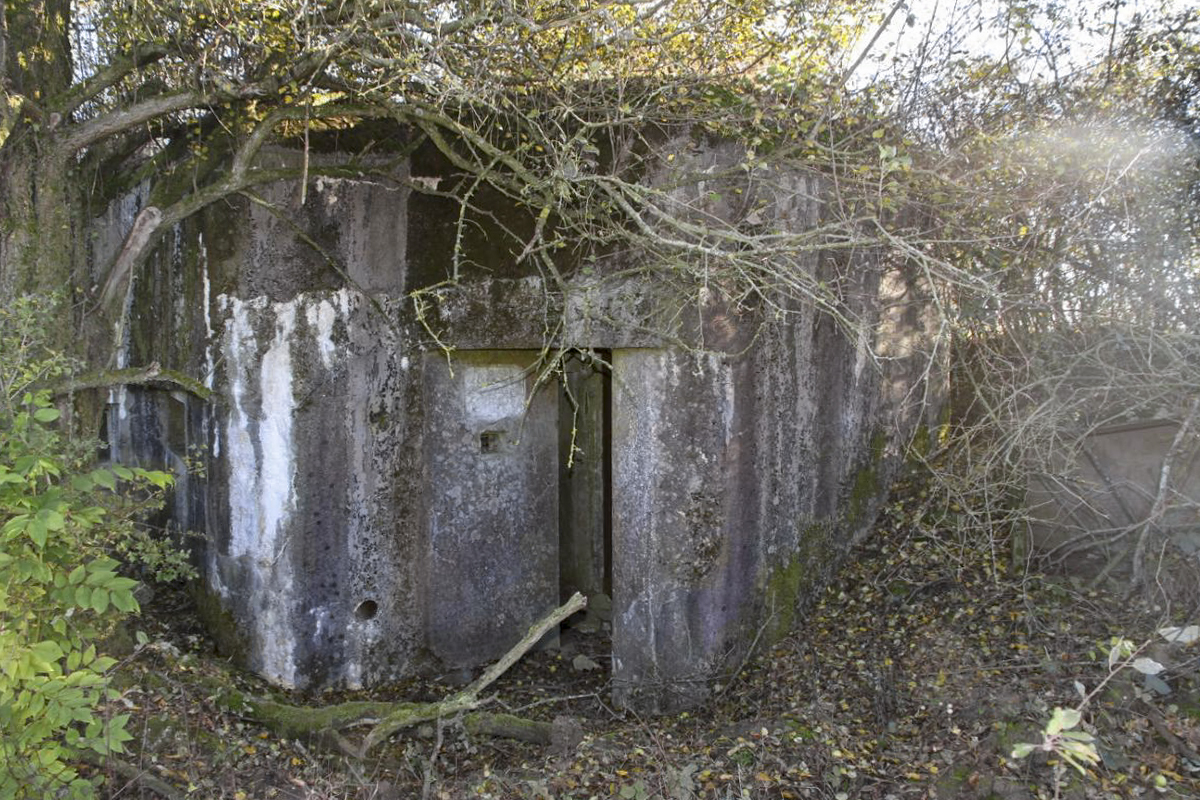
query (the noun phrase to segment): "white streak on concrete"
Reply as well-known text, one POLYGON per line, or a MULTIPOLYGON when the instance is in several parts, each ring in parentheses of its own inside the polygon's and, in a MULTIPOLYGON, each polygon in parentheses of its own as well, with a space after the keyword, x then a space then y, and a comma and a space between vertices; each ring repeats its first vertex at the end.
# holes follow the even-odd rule
POLYGON ((213 349, 215 341, 215 333, 212 322, 211 309, 212 302, 208 258, 206 246, 202 232, 198 236, 198 253, 201 269, 203 300, 203 312, 205 331, 205 367, 204 386, 211 390, 213 386, 215 370, 215 360, 213 354, 213 349))
MULTIPOLYGON (((229 567, 243 576, 228 589, 218 579, 212 584, 228 601, 230 590, 249 593, 235 602, 246 616, 259 670, 275 682, 296 686, 298 676, 295 662, 298 594, 288 545, 295 525, 297 452, 294 437, 296 394, 306 387, 296 385, 296 361, 315 350, 327 370, 345 355, 334 342, 333 335, 338 318, 348 319, 353 301, 347 289, 326 296, 301 295, 287 302, 271 303, 265 296, 246 300, 223 295, 217 297, 217 310, 225 316, 223 349, 227 386, 228 410, 224 433, 229 478, 230 532, 227 556, 229 567)), ((330 622, 322 616, 317 627, 322 629, 330 622)), ((206 299, 209 291, 205 272, 206 299)))
POLYGON ((870 353, 870 331, 866 325, 860 325, 858 333, 856 351, 856 359, 854 369, 854 379, 856 384, 860 381, 870 353))
MULTIPOLYGON (((333 325, 338 315, 337 311, 329 301, 323 299, 319 304, 309 305, 306 309, 306 319, 310 328, 315 331, 317 348, 323 365, 326 369, 331 369, 336 351, 332 338, 333 325)), ((344 300, 339 304, 344 308, 345 304, 344 300)))
POLYGON ((722 409, 722 416, 724 439, 724 444, 728 446, 734 437, 734 427, 736 403, 736 392, 734 384, 734 369, 728 364, 721 363, 719 358, 714 355, 712 367, 715 375, 718 375, 721 382, 724 398, 722 409))
POLYGON ((294 302, 275 304, 276 325, 274 340, 261 362, 260 385, 262 408, 259 436, 262 454, 260 496, 262 519, 262 537, 258 557, 267 558, 273 563, 279 558, 284 542, 285 529, 288 518, 295 505, 293 489, 294 467, 292 440, 292 426, 294 406, 292 387, 291 339, 295 325, 295 306, 294 302))
POLYGON ((231 313, 225 324, 226 333, 225 352, 229 385, 230 407, 225 436, 229 467, 230 534, 229 553, 235 557, 251 553, 259 534, 259 468, 250 425, 250 414, 245 397, 248 374, 256 362, 257 346, 250 322, 249 307, 236 298, 222 297, 222 308, 231 308, 231 313))
POLYGON ((295 674, 293 633, 288 615, 292 582, 290 563, 285 554, 289 515, 294 507, 294 463, 292 447, 292 423, 293 407, 290 341, 294 328, 295 308, 293 303, 273 304, 274 334, 269 348, 259 362, 254 323, 268 314, 266 297, 247 301, 221 296, 221 306, 232 311, 226 322, 225 356, 229 378, 230 411, 226 427, 229 474, 230 523, 229 557, 243 560, 243 568, 253 571, 245 584, 252 595, 248 606, 256 612, 252 619, 253 637, 264 674, 285 685, 294 685, 295 674), (260 392, 257 410, 248 393, 256 378, 260 392))

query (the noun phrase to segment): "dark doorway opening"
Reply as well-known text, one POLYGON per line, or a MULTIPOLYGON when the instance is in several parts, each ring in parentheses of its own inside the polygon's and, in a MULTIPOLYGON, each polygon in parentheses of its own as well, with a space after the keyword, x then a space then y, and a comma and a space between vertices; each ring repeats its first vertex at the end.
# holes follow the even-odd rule
POLYGON ((559 403, 559 564, 560 601, 564 601, 578 590, 589 598, 589 609, 583 624, 598 631, 611 631, 612 557, 612 398, 611 350, 576 350, 563 358, 559 403))

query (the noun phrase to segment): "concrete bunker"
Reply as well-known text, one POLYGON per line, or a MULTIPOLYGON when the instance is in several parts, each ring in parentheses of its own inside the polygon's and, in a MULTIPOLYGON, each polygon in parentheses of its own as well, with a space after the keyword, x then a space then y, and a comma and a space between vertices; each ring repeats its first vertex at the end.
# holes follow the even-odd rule
MULTIPOLYGON (((920 343, 927 334, 921 295, 901 271, 864 258, 849 265, 811 255, 813 275, 839 270, 849 312, 865 321, 864 335, 853 341, 816 307, 798 306, 785 319, 703 294, 681 301, 616 263, 610 276, 578 270, 556 284, 494 251, 477 258, 487 271, 450 276, 446 200, 371 181, 321 180, 286 226, 259 203, 210 211, 180 227, 149 269, 160 281, 135 286, 127 363, 159 362, 212 388, 208 403, 189 398, 183 417, 160 389, 132 389, 115 399, 109 427, 115 441, 142 441, 119 456, 178 468, 198 444, 207 463, 204 479, 190 478, 181 523, 203 532, 201 605, 231 655, 275 682, 294 687, 367 686, 410 675, 476 668, 508 649, 530 624, 575 590, 610 600, 613 693, 616 702, 663 710, 697 703, 765 630, 783 633, 872 520, 901 439, 922 417, 903 403, 925 373, 920 343), (295 227, 321 232, 322 253, 295 236, 295 227), (870 347, 890 356, 873 362, 870 347)), ((792 225, 812 225, 821 201, 812 183, 782 180, 774 204, 792 225)), ((263 199, 283 208, 296 196, 293 184, 264 188, 263 199)))

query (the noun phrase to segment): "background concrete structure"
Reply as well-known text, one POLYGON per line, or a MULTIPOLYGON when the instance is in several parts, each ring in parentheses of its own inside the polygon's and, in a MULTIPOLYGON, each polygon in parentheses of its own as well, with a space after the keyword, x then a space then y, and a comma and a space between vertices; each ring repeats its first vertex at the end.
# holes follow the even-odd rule
MULTIPOLYGON (((827 315, 804 306, 783 317, 668 294, 651 280, 569 270, 564 289, 489 244, 482 222, 464 274, 449 282, 457 205, 394 183, 320 179, 299 207, 297 186, 280 183, 265 193, 288 220, 257 204, 215 207, 180 229, 150 268, 157 279, 138 286, 130 314, 129 363, 153 361, 199 377, 215 391, 211 402, 144 389, 114 396, 109 430, 118 440, 143 442, 119 454, 181 467, 185 456, 207 462, 206 477, 182 479, 177 523, 205 533, 203 606, 222 642, 248 666, 282 685, 359 687, 414 673, 474 667, 505 651, 528 625, 575 589, 612 597, 612 673, 617 701, 665 710, 698 701, 756 639, 786 631, 874 517, 896 459, 896 443, 921 422, 921 409, 906 402, 922 375, 925 307, 913 284, 869 258, 826 263, 814 252, 811 270, 840 270, 848 311, 868 322, 854 341, 827 315)), ((797 179, 771 202, 786 224, 815 224, 822 199, 809 183, 797 179)), ((429 173, 418 153, 394 177, 429 173)), ((268 157, 290 164, 298 155, 279 150, 268 157)))
MULTIPOLYGON (((1026 499, 1034 519, 1031 532, 1034 546, 1043 552, 1064 554, 1072 571, 1092 576, 1107 568, 1110 561, 1127 550, 1147 524, 1167 538, 1190 560, 1200 554, 1200 453, 1193 437, 1183 439, 1178 452, 1172 457, 1167 482, 1163 482, 1163 467, 1179 433, 1179 421, 1163 417, 1101 427, 1086 438, 1074 458, 1064 458, 1059 474, 1033 479, 1026 499), (1160 516, 1152 513, 1161 488, 1164 492, 1160 516), (1072 544, 1090 545, 1074 551, 1072 544)), ((1115 577, 1127 578, 1128 566, 1123 562, 1115 577)))

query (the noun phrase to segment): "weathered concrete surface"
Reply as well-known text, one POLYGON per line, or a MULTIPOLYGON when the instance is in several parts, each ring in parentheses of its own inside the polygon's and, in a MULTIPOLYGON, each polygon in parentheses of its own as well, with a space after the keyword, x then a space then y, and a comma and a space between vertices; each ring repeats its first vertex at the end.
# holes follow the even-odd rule
MULTIPOLYGON (((315 181, 301 207, 295 185, 279 184, 265 194, 283 216, 256 205, 216 209, 179 235, 180 280, 133 303, 131 332, 138 360, 156 359, 210 383, 217 398, 206 408, 189 407, 190 435, 207 441, 208 479, 202 519, 209 537, 204 562, 207 591, 239 634, 244 663, 281 684, 362 686, 410 674, 476 666, 504 650, 572 584, 612 593, 614 693, 618 701, 664 710, 700 701, 752 643, 787 631, 874 515, 895 460, 895 441, 919 421, 910 400, 927 328, 920 293, 866 257, 854 264, 819 264, 816 250, 807 269, 838 271, 846 312, 866 323, 854 341, 828 316, 802 305, 781 320, 700 294, 682 300, 645 281, 572 276, 563 292, 494 253, 471 256, 495 271, 432 289, 450 273, 438 198, 415 198, 402 185, 376 181, 315 181), (563 372, 589 410, 579 474, 565 469, 563 372), (606 354, 611 375, 597 383, 571 377, 576 351, 606 354)), ((815 188, 784 176, 754 188, 781 219, 802 227, 817 219, 815 188)), ((155 421, 146 439, 171 436, 160 408, 135 413, 155 421)), ((682 202, 721 193, 692 188, 682 202)), ((696 169, 717 162, 692 154, 696 169)), ((296 154, 269 154, 287 164, 296 154)))
MULTIPOLYGON (((718 357, 683 354, 660 350, 616 350, 613 357, 614 411, 613 436, 613 675, 617 702, 629 703, 637 692, 645 692, 651 705, 680 706, 704 691, 704 678, 720 667, 719 656, 741 625, 741 600, 713 596, 712 588, 734 564, 738 542, 726 539, 725 497, 735 431, 732 374, 718 357)), ((749 589, 755 576, 743 574, 739 583, 749 589)))
POLYGON ((425 492, 428 537, 426 558, 428 646, 433 656, 449 667, 470 667, 499 657, 535 622, 559 605, 558 516, 558 397, 549 387, 535 388, 537 351, 478 351, 449 358, 436 351, 425 355, 425 492))

